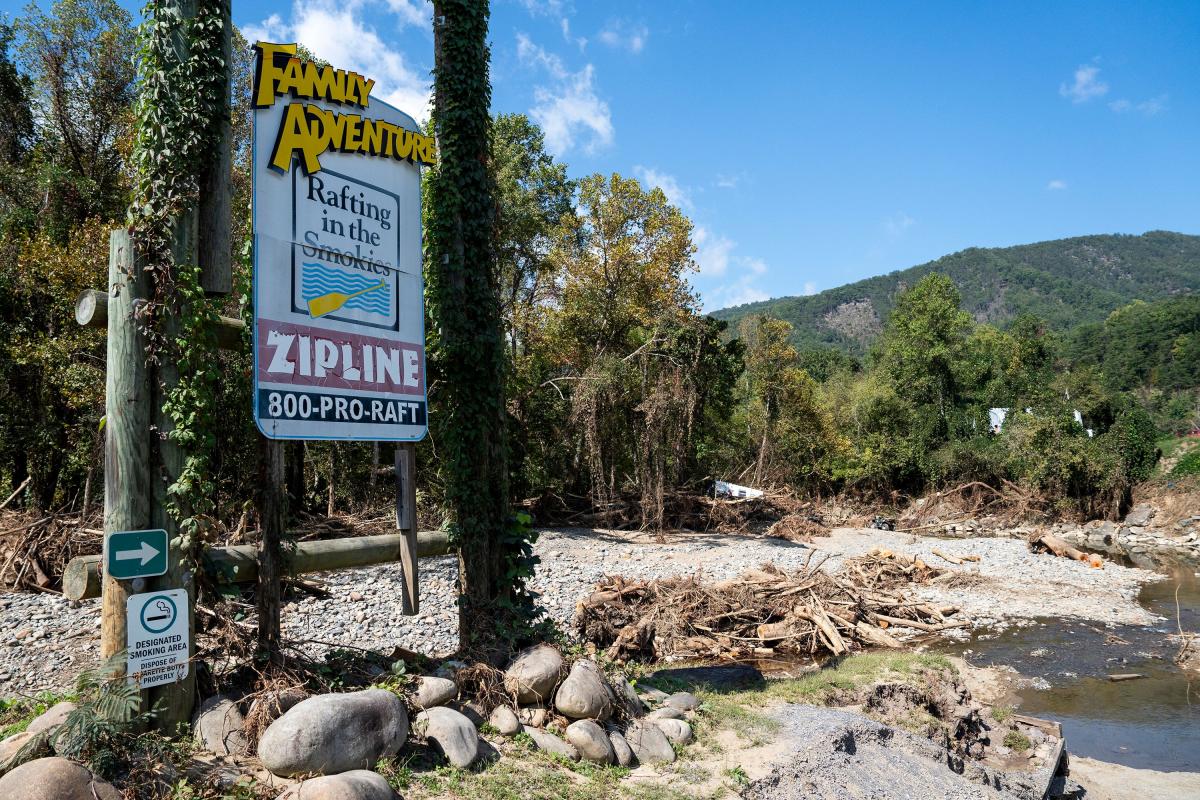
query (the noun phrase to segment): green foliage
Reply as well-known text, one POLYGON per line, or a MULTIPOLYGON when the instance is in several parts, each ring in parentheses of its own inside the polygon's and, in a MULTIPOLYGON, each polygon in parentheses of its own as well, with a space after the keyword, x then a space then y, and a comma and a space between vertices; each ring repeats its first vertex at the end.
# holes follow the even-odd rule
POLYGON ((1110 313, 1137 298, 1157 300, 1200 290, 1200 237, 1155 230, 1142 235, 1100 235, 1071 238, 1005 248, 970 248, 928 263, 857 282, 809 296, 779 298, 718 311, 713 315, 735 324, 744 317, 762 313, 790 322, 795 329, 794 342, 800 349, 832 345, 855 355, 866 354, 882 321, 887 321, 904 287, 911 287, 933 271, 948 276, 962 293, 963 308, 977 320, 1002 326, 1023 313, 1040 318, 1051 331, 1064 331, 1081 324, 1102 322, 1110 313))
POLYGON ((1172 469, 1170 475, 1175 478, 1180 478, 1200 475, 1200 447, 1192 449, 1179 459, 1179 460, 1172 469))
POLYGON ((1127 390, 1148 386, 1167 390, 1200 387, 1200 296, 1191 296, 1148 302, 1139 300, 1112 312, 1103 322, 1080 327, 1066 336, 1065 352, 1074 363, 1098 368, 1110 389, 1127 390))
POLYGON ((1005 735, 1003 739, 1003 745, 1018 753, 1022 753, 1028 750, 1032 745, 1030 739, 1024 734, 1016 730, 1010 730, 1005 735))

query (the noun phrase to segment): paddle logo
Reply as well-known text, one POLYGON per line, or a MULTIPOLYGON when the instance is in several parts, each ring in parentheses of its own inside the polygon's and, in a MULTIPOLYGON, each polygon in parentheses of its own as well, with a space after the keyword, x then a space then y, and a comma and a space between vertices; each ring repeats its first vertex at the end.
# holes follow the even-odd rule
POLYGON ((388 283, 384 280, 374 281, 363 276, 350 273, 314 262, 304 262, 302 266, 302 291, 310 316, 315 319, 325 316, 344 308, 357 310, 376 315, 385 320, 391 317, 391 299, 386 290, 388 283))

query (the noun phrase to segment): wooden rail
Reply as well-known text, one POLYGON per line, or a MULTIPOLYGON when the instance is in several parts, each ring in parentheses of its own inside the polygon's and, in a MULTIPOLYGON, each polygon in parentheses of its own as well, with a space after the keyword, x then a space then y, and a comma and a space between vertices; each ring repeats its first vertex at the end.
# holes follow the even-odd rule
MULTIPOLYGON (((86 327, 104 328, 108 327, 109 294, 103 291, 87 289, 83 291, 77 299, 75 314, 77 323, 86 327)), ((243 348, 243 335, 246 326, 242 320, 222 316, 218 318, 215 331, 215 336, 218 347, 227 350, 239 350, 243 348)))
MULTIPOLYGON (((399 562, 405 534, 397 533, 364 537, 300 542, 292 552, 284 545, 284 573, 294 575, 399 562)), ((204 569, 216 582, 229 584, 254 583, 259 572, 255 545, 226 546, 207 550, 204 569)), ((63 575, 63 595, 69 599, 78 600, 99 597, 101 585, 99 571, 100 555, 79 556, 68 562, 63 575)), ((421 558, 445 555, 451 552, 448 534, 440 531, 418 533, 416 555, 421 558)))

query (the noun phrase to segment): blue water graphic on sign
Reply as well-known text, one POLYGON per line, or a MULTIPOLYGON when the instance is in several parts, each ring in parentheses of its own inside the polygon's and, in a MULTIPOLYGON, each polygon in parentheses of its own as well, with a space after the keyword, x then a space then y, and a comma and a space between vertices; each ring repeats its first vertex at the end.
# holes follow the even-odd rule
POLYGON ((316 262, 304 262, 303 266, 302 279, 302 296, 306 301, 336 293, 351 295, 360 292, 364 292, 345 301, 343 307, 386 316, 391 314, 391 294, 380 280, 330 267, 316 262))

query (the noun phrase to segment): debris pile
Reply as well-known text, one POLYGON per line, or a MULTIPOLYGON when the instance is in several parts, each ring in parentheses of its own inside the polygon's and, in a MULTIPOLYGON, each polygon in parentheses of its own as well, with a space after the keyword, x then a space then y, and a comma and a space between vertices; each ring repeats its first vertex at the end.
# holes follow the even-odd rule
POLYGON ((831 531, 824 525, 820 516, 811 512, 790 514, 784 517, 767 529, 764 535, 770 538, 779 538, 794 542, 809 542, 815 537, 827 537, 831 531))
POLYGON ((898 628, 932 632, 970 625, 966 620, 948 620, 958 608, 934 606, 894 591, 893 563, 906 576, 904 581, 925 580, 940 572, 923 564, 924 571, 918 571, 910 556, 907 563, 891 554, 863 556, 842 573, 833 576, 814 565, 789 574, 769 564, 742 574, 739 578, 710 585, 695 577, 632 582, 620 576, 605 577, 576 609, 576 628, 585 640, 606 651, 610 659, 647 661, 684 657, 742 658, 781 655, 804 656, 837 656, 868 646, 899 647, 902 641, 890 629, 898 628))
POLYGON ((46 589, 56 584, 66 563, 73 557, 101 552, 103 537, 99 512, 89 517, 49 512, 21 511, 5 511, 0 516, 0 587, 11 589, 27 588, 46 589))

